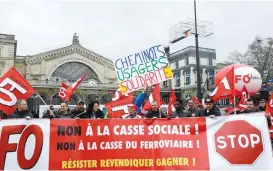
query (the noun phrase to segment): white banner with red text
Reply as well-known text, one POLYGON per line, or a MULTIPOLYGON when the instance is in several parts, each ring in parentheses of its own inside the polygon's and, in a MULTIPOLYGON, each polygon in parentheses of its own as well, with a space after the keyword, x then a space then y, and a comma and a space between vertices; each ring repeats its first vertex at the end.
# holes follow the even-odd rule
POLYGON ((253 114, 245 114, 212 118, 151 119, 133 119, 129 120, 115 119, 95 120, 51 119, 37 119, 27 120, 23 119, 13 120, 0 120, 0 170, 273 170, 273 163, 272 150, 268 128, 264 113, 257 113, 253 114))

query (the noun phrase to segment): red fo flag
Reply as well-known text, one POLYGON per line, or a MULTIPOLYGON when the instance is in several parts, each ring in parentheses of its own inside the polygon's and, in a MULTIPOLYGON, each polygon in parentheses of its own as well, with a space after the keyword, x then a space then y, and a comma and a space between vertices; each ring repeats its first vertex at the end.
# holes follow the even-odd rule
POLYGON ((244 86, 241 92, 241 97, 240 101, 237 106, 237 108, 240 108, 242 110, 246 110, 247 108, 246 104, 248 97, 249 99, 249 94, 246 87, 244 86))
POLYGON ((154 101, 156 101, 158 105, 158 107, 160 107, 162 103, 160 95, 160 89, 159 84, 156 84, 153 89, 151 94, 150 95, 148 99, 145 103, 142 109, 142 110, 147 111, 151 109, 151 103, 154 101))
POLYGON ((217 86, 213 92, 212 92, 211 96, 214 101, 216 101, 220 100, 224 98, 234 97, 235 95, 235 90, 234 73, 234 66, 233 66, 228 73, 217 86))
POLYGON ((66 97, 66 91, 69 86, 67 86, 63 81, 61 84, 61 87, 59 91, 58 96, 62 101, 64 101, 66 97))
POLYGON ((14 67, 12 67, 9 71, 4 74, 0 79, 0 109, 7 115, 13 114, 15 105, 18 99, 28 99, 34 92, 35 94, 35 89, 18 73, 14 67))
POLYGON ((168 112, 167 117, 169 117, 174 110, 175 112, 174 102, 175 104, 176 99, 177 99, 173 89, 171 89, 170 92, 169 100, 168 107, 168 112))
POLYGON ((74 91, 81 83, 84 79, 87 73, 84 74, 84 75, 71 85, 66 89, 65 93, 66 97, 65 96, 65 101, 70 101, 70 99, 74 91))

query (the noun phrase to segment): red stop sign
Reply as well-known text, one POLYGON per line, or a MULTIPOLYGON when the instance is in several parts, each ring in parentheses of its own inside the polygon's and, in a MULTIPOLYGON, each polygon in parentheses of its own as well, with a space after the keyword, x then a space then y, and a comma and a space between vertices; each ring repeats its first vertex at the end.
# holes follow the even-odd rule
POLYGON ((244 165, 248 164, 250 165, 254 163, 264 151, 262 135, 261 131, 257 128, 246 121, 242 120, 235 121, 230 121, 225 123, 214 135, 214 140, 215 144, 216 152, 230 164, 238 165, 242 164, 244 165))

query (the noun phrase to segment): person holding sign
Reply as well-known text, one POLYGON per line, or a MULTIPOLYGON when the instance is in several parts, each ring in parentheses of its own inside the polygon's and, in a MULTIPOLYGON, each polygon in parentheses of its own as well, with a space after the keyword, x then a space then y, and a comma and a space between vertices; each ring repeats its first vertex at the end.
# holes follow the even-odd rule
POLYGON ((141 113, 141 108, 147 96, 147 89, 148 87, 149 86, 145 85, 142 92, 135 98, 134 103, 137 107, 137 114, 141 113))

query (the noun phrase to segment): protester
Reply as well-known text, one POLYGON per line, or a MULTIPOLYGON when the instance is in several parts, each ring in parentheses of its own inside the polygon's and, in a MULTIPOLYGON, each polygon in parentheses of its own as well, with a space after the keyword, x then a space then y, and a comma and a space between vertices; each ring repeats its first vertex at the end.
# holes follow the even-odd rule
POLYGON ((187 117, 189 116, 189 112, 185 111, 183 105, 183 101, 181 99, 177 99, 175 102, 174 107, 175 107, 175 111, 173 112, 172 113, 170 117, 173 118, 180 118, 187 117))
POLYGON ((60 108, 55 117, 56 118, 73 118, 73 117, 69 110, 67 102, 62 102, 60 106, 60 108))
MULTIPOLYGON (((252 99, 248 99, 247 102, 247 110, 241 111, 241 114, 246 113, 254 113, 259 112, 259 109, 256 108, 253 100, 252 99)), ((269 128, 270 128, 272 124, 271 121, 271 116, 266 114, 265 115, 267 121, 268 127, 269 128)))
POLYGON ((149 111, 148 112, 145 116, 147 118, 162 118, 167 117, 163 115, 159 109, 158 105, 156 101, 152 101, 154 102, 151 102, 151 110, 149 111))
POLYGON ((202 114, 201 110, 197 108, 193 100, 192 99, 188 99, 187 102, 187 107, 188 107, 186 111, 189 112, 189 117, 198 117, 202 116, 202 114))
POLYGON ((260 111, 265 111, 266 107, 266 100, 264 99, 260 99, 258 107, 259 112, 260 111))
POLYGON ((246 110, 242 110, 241 113, 254 113, 259 111, 256 107, 253 100, 252 99, 248 99, 246 103, 246 110))
POLYGON ((128 105, 128 110, 129 114, 126 114, 120 117, 123 119, 141 119, 141 116, 137 114, 138 108, 138 106, 134 105, 130 105, 129 107, 128 105))
POLYGON ((7 119, 21 118, 25 118, 28 119, 33 118, 33 115, 32 114, 28 112, 27 104, 26 100, 22 99, 19 99, 17 102, 17 107, 14 112, 14 113, 8 116, 7 115, 7 119))
POLYGON ((203 110, 203 114, 201 115, 206 116, 212 118, 216 117, 217 116, 221 116, 221 114, 218 108, 216 107, 213 99, 209 98, 210 99, 206 99, 205 104, 206 104, 206 108, 203 110))
POLYGON ((73 117, 75 117, 80 114, 83 113, 84 113, 85 109, 84 108, 84 102, 83 101, 79 101, 79 102, 75 108, 71 110, 71 115, 72 113, 73 117))
POLYGON ((99 103, 98 101, 91 101, 89 105, 88 106, 87 112, 86 112, 82 114, 78 114, 78 115, 74 117, 79 118, 84 118, 99 119, 103 119, 104 117, 104 113, 100 110, 99 103))
POLYGON ((42 118, 51 118, 49 119, 55 118, 56 114, 56 111, 55 113, 54 108, 52 104, 49 108, 49 110, 46 110, 44 113, 42 118))
POLYGON ((159 109, 161 114, 161 118, 166 118, 168 113, 168 108, 167 107, 163 107, 159 109))
POLYGON ((146 85, 145 85, 141 93, 136 97, 135 98, 134 103, 137 107, 137 114, 141 113, 141 108, 144 103, 145 100, 147 96, 147 90, 148 86, 146 85))

